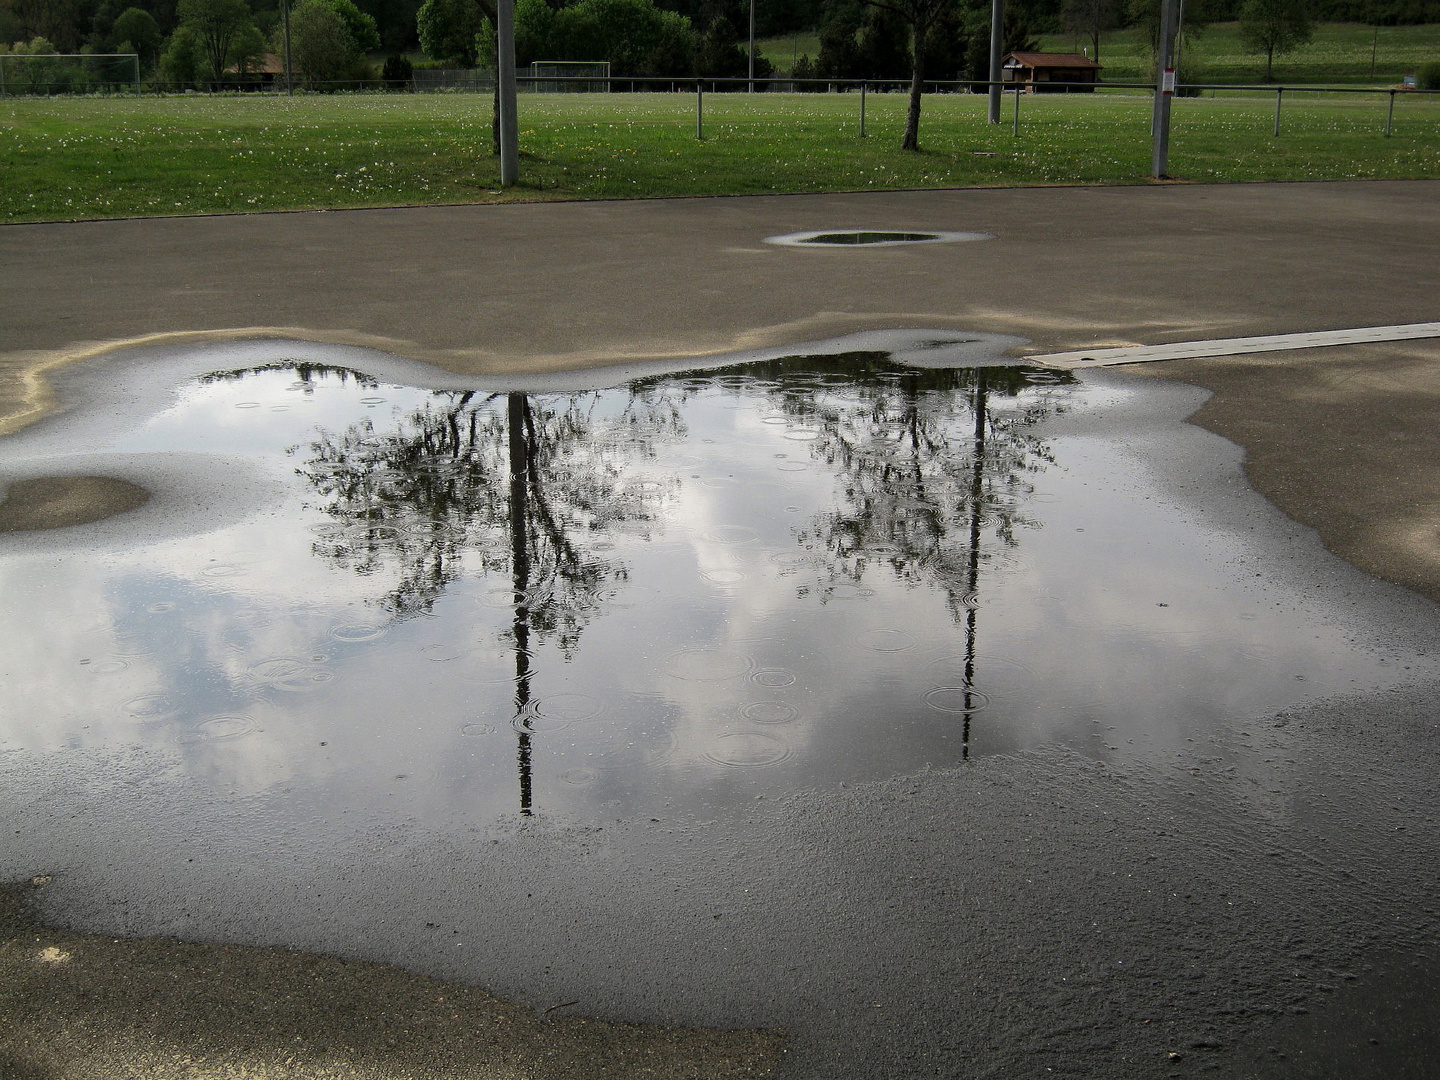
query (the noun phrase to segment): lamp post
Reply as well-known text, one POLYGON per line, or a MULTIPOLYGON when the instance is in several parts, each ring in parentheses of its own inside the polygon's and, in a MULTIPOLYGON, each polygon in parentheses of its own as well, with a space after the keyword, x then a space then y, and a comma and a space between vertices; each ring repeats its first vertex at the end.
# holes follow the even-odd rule
POLYGON ((756 15, 755 0, 750 0, 749 9, 749 46, 748 69, 748 92, 754 94, 755 86, 756 30, 756 15))
POLYGON ((1177 19, 1177 0, 1162 0, 1157 57, 1157 81, 1154 99, 1152 124, 1153 132, 1152 177, 1158 179, 1167 176, 1170 109, 1176 83, 1173 53, 1177 19))
POLYGON ((1001 84, 1002 74, 1002 53, 1005 0, 992 0, 992 15, 990 45, 988 118, 990 123, 997 124, 1001 122, 1001 108, 1003 88, 1001 84))
POLYGON ((291 57, 290 19, 290 0, 282 0, 282 7, 284 26, 284 61, 287 96, 293 97, 293 87, 291 57))
POLYGON ((514 186, 518 180, 518 114, 516 96, 516 67, 514 29, 514 0, 497 0, 496 9, 497 53, 497 72, 499 103, 500 149, 500 181, 502 187, 514 186))

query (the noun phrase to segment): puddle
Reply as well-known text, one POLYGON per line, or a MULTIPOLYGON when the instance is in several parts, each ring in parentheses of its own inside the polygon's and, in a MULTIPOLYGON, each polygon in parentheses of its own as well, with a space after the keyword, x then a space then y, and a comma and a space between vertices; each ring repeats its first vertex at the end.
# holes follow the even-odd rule
POLYGON ((1356 631, 1231 533, 1167 497, 1129 435, 1098 423, 1150 389, 1027 367, 913 368, 861 351, 649 376, 610 389, 538 392, 416 388, 335 367, 284 360, 192 379, 173 396, 105 432, 93 453, 122 462, 210 457, 261 476, 264 505, 186 536, 127 539, 123 526, 71 540, 0 545, 0 634, 10 645, 0 696, 0 754, 76 761, 140 749, 231 795, 272 797, 276 819, 358 811, 434 822, 519 813, 592 821, 620 814, 697 815, 810 786, 869 780, 1035 746, 1064 745, 1103 759, 1160 758, 1178 746, 1310 697, 1389 685, 1399 664, 1355 642, 1356 631), (303 786, 303 811, 285 797, 303 786))
POLYGON ((765 238, 765 242, 785 246, 892 246, 918 244, 949 243, 993 239, 990 234, 973 232, 932 231, 836 230, 822 230, 801 232, 765 238))

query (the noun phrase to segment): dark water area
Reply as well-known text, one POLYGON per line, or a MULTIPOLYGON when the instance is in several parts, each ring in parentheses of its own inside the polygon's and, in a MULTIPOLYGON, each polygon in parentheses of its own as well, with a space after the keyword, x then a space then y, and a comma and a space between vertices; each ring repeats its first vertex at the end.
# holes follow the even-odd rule
POLYGON ((884 353, 848 353, 651 377, 607 390, 535 393, 418 389, 323 365, 279 361, 192 379, 163 407, 118 430, 102 450, 122 460, 197 452, 253 462, 280 491, 262 511, 179 539, 3 549, 0 627, 9 659, 0 692, 0 756, 142 751, 232 796, 272 801, 280 816, 365 811, 441 825, 455 816, 553 815, 566 820, 700 815, 804 788, 878 779, 1031 747, 1061 745, 1104 760, 1155 759, 1228 723, 1318 695, 1385 685, 1396 666, 1307 598, 1250 567, 1242 542, 1167 499, 1124 441, 1078 432, 1065 421, 1111 407, 1118 391, 1037 367, 918 369, 888 362, 884 353))

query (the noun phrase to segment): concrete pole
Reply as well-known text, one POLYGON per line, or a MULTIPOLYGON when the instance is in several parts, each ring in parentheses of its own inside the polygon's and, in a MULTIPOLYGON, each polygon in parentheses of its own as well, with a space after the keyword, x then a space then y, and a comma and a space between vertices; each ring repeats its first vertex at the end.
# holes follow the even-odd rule
POLYGON ((1173 48, 1177 18, 1177 0, 1162 0, 1157 59, 1157 80, 1154 98, 1152 123, 1153 135, 1152 177, 1157 179, 1167 177, 1170 110, 1175 80, 1173 48))
POLYGON ((756 15, 755 0, 750 0, 749 11, 749 46, 748 69, 748 92, 752 94, 755 92, 755 73, 756 39, 755 33, 756 25, 756 15))
POLYGON ((519 167, 518 156, 518 120, 514 24, 514 0, 497 0, 496 10, 497 50, 497 71, 499 106, 500 148, 500 181, 502 187, 514 186, 518 180, 519 167))
POLYGON ((287 96, 293 96, 293 79, 291 57, 290 12, 290 0, 282 0, 282 7, 284 22, 284 61, 287 96))
POLYGON ((991 26, 988 101, 989 109, 988 118, 990 124, 999 124, 1001 120, 1001 109, 1003 88, 1000 81, 1002 77, 1002 54, 1005 4, 1004 0, 992 0, 992 22, 991 26))

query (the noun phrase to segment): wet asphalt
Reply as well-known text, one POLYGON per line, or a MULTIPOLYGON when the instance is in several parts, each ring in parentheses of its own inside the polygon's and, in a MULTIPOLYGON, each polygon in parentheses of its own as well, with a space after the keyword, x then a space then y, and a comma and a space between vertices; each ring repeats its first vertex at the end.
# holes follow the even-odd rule
MULTIPOLYGON (((710 822, 618 821, 599 828, 499 829, 462 848, 417 834, 355 837, 352 847, 277 862, 247 837, 196 862, 160 866, 127 858, 124 822, 143 819, 155 789, 123 783, 77 791, 63 770, 31 776, 25 795, 0 802, 0 835, 16 837, 0 864, 12 880, 53 868, 55 880, 32 893, 42 915, 72 928, 309 949, 477 985, 540 1010, 560 1004, 598 1020, 787 1031, 776 1074, 789 1077, 1084 1076, 1440 1076, 1433 1022, 1440 986, 1434 889, 1440 862, 1433 780, 1440 757, 1437 679, 1427 659, 1386 691, 1304 701, 1276 716, 1236 716, 1210 739, 1157 764, 1107 765, 1057 749, 1005 755, 871 784, 811 791, 710 822)), ((375 347, 473 374, 538 371, 805 342, 861 328, 930 327, 1019 334, 1039 351, 1435 320, 1440 182, 947 192, 404 210, 4 227, 0 406, 13 422, 53 405, 33 372, 140 337, 276 334, 375 347), (979 230, 995 240, 871 251, 775 249, 764 235, 844 227, 979 230)), ((1273 569, 1352 617, 1372 647, 1434 659, 1440 635, 1440 483, 1435 474, 1440 345, 1425 342, 1174 363, 1104 378, 1155 380, 1154 421, 1180 434, 1146 443, 1176 499, 1248 536, 1273 569), (1183 434, 1189 416, 1231 442, 1183 434)), ((335 1023, 320 1003, 303 1024, 335 1023)))

